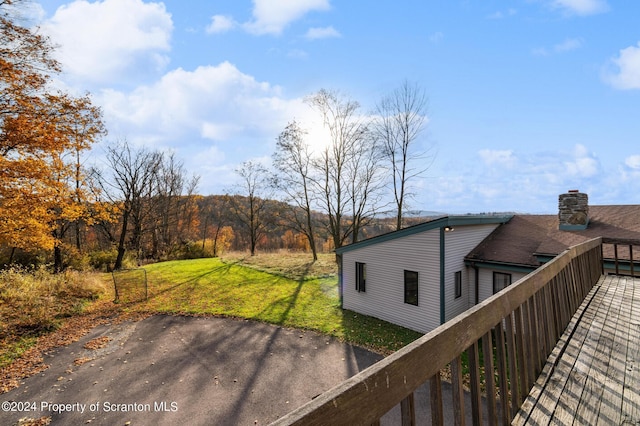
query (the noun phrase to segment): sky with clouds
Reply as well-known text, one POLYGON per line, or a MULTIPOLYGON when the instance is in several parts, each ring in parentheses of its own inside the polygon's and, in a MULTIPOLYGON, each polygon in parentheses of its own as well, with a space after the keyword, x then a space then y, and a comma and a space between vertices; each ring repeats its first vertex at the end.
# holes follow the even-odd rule
MULTIPOLYGON (((414 182, 415 197, 410 209, 458 213, 505 211, 555 213, 558 194, 574 188, 589 194, 591 204, 640 204, 640 26, 640 3, 599 0, 468 0, 464 1, 230 0, 209 1, 199 0, 127 0, 77 1, 48 0, 34 3, 34 22, 53 39, 64 71, 57 83, 78 94, 89 91, 103 111, 109 134, 104 143, 124 139, 136 145, 175 152, 188 170, 200 176, 200 194, 221 193, 235 183, 234 169, 245 160, 269 161, 278 135, 293 118, 307 126, 311 143, 323 143, 319 120, 304 102, 305 97, 323 88, 340 92, 361 104, 364 115, 373 111, 378 100, 407 80, 419 84, 429 96, 428 125, 419 143, 436 155, 423 178, 414 182)), ((95 146, 90 161, 100 162, 102 146, 95 146)))

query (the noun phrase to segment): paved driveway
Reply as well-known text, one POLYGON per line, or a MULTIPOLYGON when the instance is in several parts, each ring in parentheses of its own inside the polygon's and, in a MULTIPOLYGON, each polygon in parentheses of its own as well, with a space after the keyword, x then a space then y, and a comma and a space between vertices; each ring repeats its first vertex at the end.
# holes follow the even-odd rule
POLYGON ((44 358, 50 368, 36 376, 26 379, 20 387, 0 396, 0 425, 12 425, 23 417, 35 418, 51 415, 53 425, 219 425, 262 425, 267 424, 379 360, 381 356, 323 335, 244 320, 182 317, 156 315, 141 321, 98 327, 78 342, 50 353, 44 358), (103 335, 111 338, 106 347, 96 350, 84 349, 85 343, 103 335), (79 365, 74 365, 89 358, 96 358, 79 365), (5 408, 24 410, 19 413, 5 408))

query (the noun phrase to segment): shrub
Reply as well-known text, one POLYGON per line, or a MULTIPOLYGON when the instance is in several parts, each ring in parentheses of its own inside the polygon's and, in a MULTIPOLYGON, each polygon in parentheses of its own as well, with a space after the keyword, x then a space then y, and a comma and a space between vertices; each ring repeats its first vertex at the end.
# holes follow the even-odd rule
POLYGON ((12 334, 17 334, 25 336, 36 335, 44 331, 55 329, 58 325, 59 319, 81 311, 86 301, 95 299, 106 290, 102 281, 95 275, 73 271, 68 271, 58 274, 52 274, 43 267, 31 270, 15 267, 0 272, 0 315, 3 319, 0 329, 0 340, 12 334))
POLYGON ((117 256, 117 252, 114 248, 110 250, 102 250, 94 251, 89 253, 89 264, 96 270, 106 272, 110 271, 115 263, 117 256))

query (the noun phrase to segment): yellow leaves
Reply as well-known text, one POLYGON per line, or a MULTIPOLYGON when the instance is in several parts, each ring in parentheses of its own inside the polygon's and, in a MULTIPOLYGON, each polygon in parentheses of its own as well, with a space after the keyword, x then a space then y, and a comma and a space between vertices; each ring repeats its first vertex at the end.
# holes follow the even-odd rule
MULTIPOLYGON (((40 248, 51 249, 58 243, 52 235, 56 225, 62 221, 77 221, 91 216, 93 212, 88 194, 93 193, 80 187, 84 184, 79 153, 88 149, 106 132, 100 109, 92 105, 89 96, 75 97, 63 92, 52 92, 47 88, 52 75, 61 71, 58 63, 52 57, 53 47, 47 38, 30 29, 22 27, 13 22, 10 11, 0 13, 0 243, 29 250, 40 248)), ((106 217, 108 209, 98 209, 100 217, 106 217)))

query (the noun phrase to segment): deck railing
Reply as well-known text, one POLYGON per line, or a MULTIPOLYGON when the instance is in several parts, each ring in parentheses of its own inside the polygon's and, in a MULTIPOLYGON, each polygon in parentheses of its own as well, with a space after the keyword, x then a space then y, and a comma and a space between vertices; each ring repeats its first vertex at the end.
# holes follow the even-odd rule
MULTIPOLYGON (((634 247, 640 246, 640 240, 628 239, 623 239, 603 238, 603 258, 610 258, 609 263, 613 262, 613 270, 616 275, 624 274, 634 277, 640 275, 640 271, 638 268, 634 267, 634 247)), ((636 258, 635 262, 639 261, 636 258)))
POLYGON ((430 420, 432 424, 443 424, 445 416, 440 371, 449 366, 451 373, 452 407, 446 418, 452 418, 455 424, 463 425, 468 417, 474 424, 482 424, 485 419, 491 424, 509 424, 515 415, 541 371, 550 353, 572 317, 592 287, 597 283, 603 272, 602 251, 602 238, 597 238, 570 248, 537 270, 459 316, 446 323, 407 346, 314 399, 307 404, 276 421, 276 425, 334 425, 379 424, 381 417, 399 404, 402 424, 416 424, 414 391, 428 382, 430 399, 430 420), (462 359, 465 353, 468 367, 468 394, 463 388, 462 359), (465 413, 465 393, 471 400, 471 413, 465 413))

